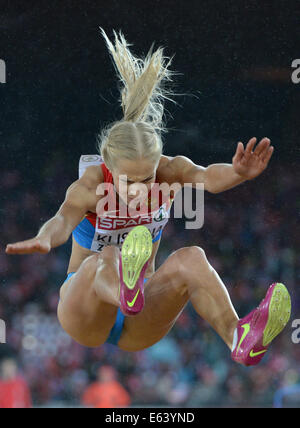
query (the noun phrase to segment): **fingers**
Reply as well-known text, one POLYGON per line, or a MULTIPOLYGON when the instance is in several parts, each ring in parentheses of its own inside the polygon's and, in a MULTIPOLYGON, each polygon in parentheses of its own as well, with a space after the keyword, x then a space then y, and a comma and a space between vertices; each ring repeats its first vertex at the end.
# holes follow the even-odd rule
POLYGON ((249 159, 250 155, 254 154, 258 157, 264 162, 268 162, 270 159, 274 150, 274 147, 270 146, 270 139, 265 137, 258 144, 255 149, 256 150, 253 150, 257 139, 254 137, 249 140, 249 141, 246 147, 245 154, 245 160, 249 159))
POLYGON ((33 245, 29 245, 25 243, 19 242, 20 243, 9 244, 7 245, 6 250, 5 250, 7 254, 27 254, 33 251, 33 245))
POLYGON ((29 254, 37 252, 42 253, 46 253, 50 250, 41 244, 38 240, 34 241, 30 240, 28 241, 24 241, 11 244, 7 244, 5 252, 8 254, 29 254))
POLYGON ((235 160, 238 161, 240 161, 242 158, 244 154, 244 146, 242 142, 239 142, 237 148, 235 156, 235 160))
POLYGON ((254 151, 255 154, 260 157, 264 157, 267 153, 270 145, 270 139, 266 138, 263 138, 257 146, 255 150, 254 151))
POLYGON ((264 154, 263 162, 267 164, 272 156, 272 155, 274 151, 274 147, 272 146, 270 146, 267 151, 265 155, 264 154))
POLYGON ((270 146, 270 139, 266 138, 263 138, 260 142, 256 148, 254 152, 258 157, 263 164, 267 165, 274 151, 274 147, 272 146, 270 146))
POLYGON ((253 149, 257 140, 254 136, 253 138, 250 139, 246 147, 243 158, 241 162, 245 164, 249 162, 253 153, 253 149))
POLYGON ((254 136, 253 138, 250 139, 246 147, 245 153, 246 155, 251 154, 255 144, 257 140, 254 136))

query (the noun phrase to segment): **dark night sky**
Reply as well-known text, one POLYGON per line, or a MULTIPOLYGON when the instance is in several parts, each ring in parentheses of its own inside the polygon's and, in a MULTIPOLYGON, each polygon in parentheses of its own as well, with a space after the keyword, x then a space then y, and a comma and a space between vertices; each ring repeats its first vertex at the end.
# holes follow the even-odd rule
POLYGON ((8 169, 15 167, 32 171, 42 162, 62 155, 73 170, 81 153, 95 153, 95 136, 102 126, 121 117, 115 73, 98 27, 102 26, 111 37, 113 29, 121 29, 134 47, 135 54, 145 54, 152 43, 165 46, 167 55, 175 55, 172 68, 182 74, 176 77, 175 91, 189 95, 177 99, 180 106, 166 105, 173 118, 167 123, 173 129, 166 137, 166 152, 171 155, 184 154, 205 165, 213 161, 230 161, 237 141, 245 141, 253 135, 259 137, 270 136, 277 150, 275 156, 296 161, 300 159, 298 121, 300 85, 293 85, 289 76, 293 59, 300 58, 299 1, 246 1, 188 0, 116 1, 29 1, 21 2, 0 0, 0 57, 7 62, 7 83, 0 85, 0 121, 1 155, 8 169), (252 77, 257 69, 283 70, 284 78, 271 80, 272 73, 263 74, 268 79, 257 80, 252 77))

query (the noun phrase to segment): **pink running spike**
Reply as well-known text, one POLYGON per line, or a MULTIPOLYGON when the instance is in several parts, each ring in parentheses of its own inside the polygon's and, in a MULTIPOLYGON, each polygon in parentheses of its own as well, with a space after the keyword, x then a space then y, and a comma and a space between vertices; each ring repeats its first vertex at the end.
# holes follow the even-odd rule
POLYGON ((288 291, 284 285, 279 283, 275 283, 270 286, 265 297, 259 306, 245 317, 239 320, 236 331, 237 333, 237 340, 234 348, 231 354, 232 359, 237 362, 246 366, 250 366, 258 364, 266 353, 271 342, 284 328, 290 318, 291 308, 291 301, 288 291))
POLYGON ((148 264, 148 260, 145 264, 136 283, 135 287, 131 290, 127 287, 123 280, 122 265, 122 256, 120 252, 119 266, 120 276, 120 309, 124 315, 129 316, 133 316, 138 314, 143 309, 144 305, 144 277, 148 264))

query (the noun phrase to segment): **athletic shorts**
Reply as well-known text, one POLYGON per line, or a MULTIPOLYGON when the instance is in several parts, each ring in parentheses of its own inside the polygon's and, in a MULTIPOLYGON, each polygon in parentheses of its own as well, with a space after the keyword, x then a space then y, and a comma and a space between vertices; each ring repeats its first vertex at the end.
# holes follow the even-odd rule
MULTIPOLYGON (((124 315, 121 311, 119 307, 118 310, 116 320, 114 325, 111 330, 108 338, 105 342, 116 346, 117 346, 119 340, 121 336, 123 329, 125 316, 124 315)), ((75 274, 75 272, 70 272, 67 276, 66 280, 63 282, 66 282, 71 276, 75 274)), ((147 279, 144 279, 144 285, 147 280, 149 278, 145 278, 147 279)))

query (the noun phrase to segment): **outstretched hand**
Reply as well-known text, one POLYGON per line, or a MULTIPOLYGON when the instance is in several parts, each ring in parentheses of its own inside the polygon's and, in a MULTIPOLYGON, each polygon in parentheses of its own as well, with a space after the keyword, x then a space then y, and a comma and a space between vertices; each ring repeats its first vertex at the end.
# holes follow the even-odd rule
POLYGON ((34 238, 23 241, 10 244, 7 245, 5 250, 7 254, 29 254, 38 253, 45 254, 50 252, 51 248, 51 244, 50 244, 49 240, 43 239, 39 237, 34 238))
POLYGON ((232 160, 233 167, 236 173, 248 180, 253 179, 259 175, 265 170, 274 151, 274 147, 270 145, 270 140, 267 138, 263 138, 257 145, 255 149, 254 148, 257 140, 255 137, 250 139, 245 149, 242 142, 239 142, 237 148, 236 152, 232 160))

